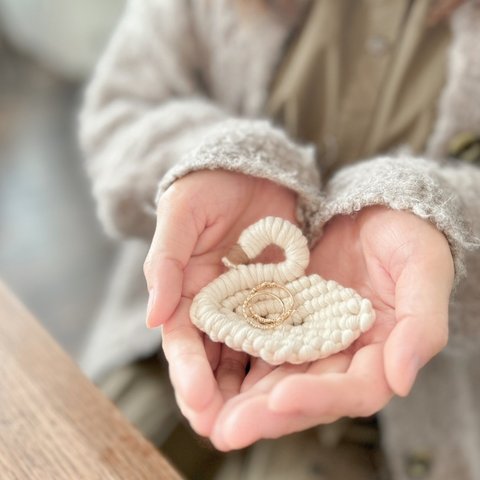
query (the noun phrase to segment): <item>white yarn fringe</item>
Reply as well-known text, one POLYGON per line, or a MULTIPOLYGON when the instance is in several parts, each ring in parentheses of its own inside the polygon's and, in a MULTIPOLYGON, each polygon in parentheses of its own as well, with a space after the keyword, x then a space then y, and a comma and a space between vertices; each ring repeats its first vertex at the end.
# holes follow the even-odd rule
MULTIPOLYGON (((305 276, 305 270, 309 262, 308 244, 300 229, 286 220, 275 217, 266 217, 244 230, 239 239, 238 244, 249 259, 253 259, 272 243, 284 249, 285 261, 274 264, 249 264, 233 265, 227 258, 223 259, 224 264, 231 269, 206 286, 195 296, 190 311, 192 322, 214 341, 224 343, 231 348, 261 358, 270 364, 276 365, 286 362, 297 364, 317 360, 346 349, 364 332, 371 328, 375 319, 375 313, 369 300, 363 298, 352 289, 343 287, 332 280, 328 281, 316 274, 305 276), (294 311, 284 323, 271 329, 261 329, 250 324, 244 314, 243 305, 252 289, 264 282, 274 282, 287 288, 294 300, 294 311)), ((283 306, 279 299, 288 305, 291 299, 283 288, 271 287, 263 300, 259 300, 254 304, 256 314, 272 321, 282 313, 283 306)))

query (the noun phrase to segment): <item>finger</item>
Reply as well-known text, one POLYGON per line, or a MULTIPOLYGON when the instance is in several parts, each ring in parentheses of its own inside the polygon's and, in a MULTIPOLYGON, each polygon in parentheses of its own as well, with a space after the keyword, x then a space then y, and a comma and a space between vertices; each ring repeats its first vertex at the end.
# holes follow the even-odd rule
POLYGON ((208 335, 204 334, 204 346, 212 371, 215 371, 219 363, 222 345, 220 342, 215 342, 210 339, 208 335))
POLYGON ((441 350, 445 347, 448 339, 448 308, 450 292, 452 287, 453 272, 447 258, 440 261, 412 261, 407 264, 398 279, 396 286, 396 317, 397 323, 390 335, 385 345, 385 370, 387 379, 391 387, 396 394, 403 396, 408 394, 414 382, 419 369, 441 350))
POLYGON ((244 352, 235 351, 224 345, 223 345, 221 350, 220 361, 215 373, 219 389, 222 394, 225 401, 238 394, 242 383, 246 374, 245 369, 248 362, 248 355, 244 352))
POLYGON ((351 356, 344 353, 339 353, 326 358, 315 361, 311 363, 307 370, 307 374, 308 373, 319 375, 329 373, 345 373, 350 365, 351 361, 351 356))
POLYGON ((217 415, 221 408, 215 409, 209 408, 199 412, 194 410, 187 406, 181 397, 175 391, 175 398, 178 406, 181 412, 188 421, 192 429, 198 434, 204 436, 209 436, 213 428, 217 415))
POLYGON ((284 379, 270 392, 268 407, 274 411, 286 413, 294 411, 307 415, 320 417, 363 416, 369 416, 378 411, 390 400, 392 393, 386 381, 383 369, 383 344, 373 344, 362 348, 355 353, 347 373, 327 373, 320 375, 307 373, 302 375, 294 375, 284 379))
POLYGON ((296 412, 288 414, 273 412, 267 408, 265 402, 266 396, 282 379, 287 378, 291 375, 309 371, 317 374, 344 371, 348 368, 350 361, 348 355, 339 354, 331 357, 314 362, 310 364, 294 365, 287 363, 277 367, 272 366, 260 359, 255 359, 255 365, 259 369, 256 375, 258 380, 248 388, 242 389, 242 393, 231 399, 225 404, 218 416, 214 427, 216 446, 222 449, 240 448, 247 445, 259 438, 273 438, 320 423, 327 423, 334 420, 331 416, 327 418, 321 417, 309 418, 307 424, 297 420, 299 416, 296 412), (261 427, 262 423, 258 423, 257 428, 242 434, 243 428, 238 429, 239 437, 235 436, 236 427, 227 427, 238 412, 240 412, 237 422, 241 423, 243 417, 247 423, 253 418, 260 417, 260 422, 265 422, 265 428, 261 427), (261 410, 255 411, 254 407, 261 397, 263 406, 261 410), (232 436, 224 432, 224 428, 232 428, 232 436), (247 418, 249 410, 243 410, 244 408, 253 409, 252 417, 247 418), (231 439, 225 444, 224 434, 231 439))
POLYGON ((283 379, 295 373, 304 372, 308 369, 308 364, 296 365, 286 363, 276 367, 269 373, 262 378, 249 389, 240 393, 226 402, 219 415, 217 421, 221 423, 228 419, 232 411, 233 411, 240 405, 256 397, 262 396, 271 391, 273 387, 283 379))
POLYGON ((182 292, 183 272, 190 258, 199 236, 203 230, 205 223, 198 209, 194 211, 191 200, 188 195, 172 187, 159 199, 156 230, 144 266, 145 275, 150 295, 147 316, 147 325, 152 328, 164 323, 171 316, 178 304, 182 292))
POLYGON ((299 365, 295 365, 288 363, 287 363, 274 367, 267 364, 263 366, 260 363, 260 368, 265 371, 265 375, 259 377, 256 382, 247 389, 243 390, 241 395, 238 396, 234 401, 239 403, 248 397, 268 392, 281 380, 293 374, 305 372, 308 368, 309 364, 307 363, 299 365))
POLYGON ((337 419, 332 417, 315 418, 304 415, 272 412, 268 407, 268 395, 262 394, 251 398, 230 411, 229 416, 222 416, 222 420, 217 420, 211 434, 211 440, 217 449, 224 451, 243 448, 262 438, 275 438, 312 427, 321 423, 331 423, 337 419))
POLYGON ((246 392, 250 390, 255 393, 268 391, 282 379, 291 374, 305 372, 317 374, 335 372, 345 372, 350 364, 350 359, 348 355, 344 354, 337 354, 325 359, 299 365, 294 365, 286 363, 277 367, 270 365, 258 357, 254 362, 250 371, 242 385, 241 392, 246 392))
POLYGON ((251 358, 250 369, 241 386, 240 392, 244 392, 247 391, 260 381, 263 378, 274 370, 275 368, 274 366, 267 363, 260 358, 251 358))
POLYGON ((222 405, 223 401, 206 354, 201 333, 190 321, 189 312, 191 301, 182 299, 177 309, 168 323, 163 326, 162 333, 162 346, 169 365, 170 377, 174 388, 179 398, 191 409, 197 412, 204 411, 208 408, 215 409, 222 405))

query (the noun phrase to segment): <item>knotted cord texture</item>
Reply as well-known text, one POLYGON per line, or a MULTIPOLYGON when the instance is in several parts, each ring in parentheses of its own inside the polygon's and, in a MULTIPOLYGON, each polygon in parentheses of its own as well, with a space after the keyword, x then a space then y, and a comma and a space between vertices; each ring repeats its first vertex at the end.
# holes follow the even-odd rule
POLYGON ((307 242, 301 231, 294 225, 280 218, 267 217, 252 225, 242 232, 238 244, 249 258, 255 258, 264 248, 273 243, 285 250, 285 261, 277 264, 251 264, 235 266, 202 289, 194 299, 190 312, 193 323, 215 341, 222 342, 231 348, 260 358, 273 365, 289 362, 296 364, 323 358, 348 348, 359 336, 373 325, 375 317, 371 302, 363 298, 352 289, 343 287, 336 282, 325 280, 318 275, 305 276, 305 269, 309 261, 309 254, 307 242), (294 309, 284 322, 273 328, 256 328, 245 316, 244 304, 254 288, 264 282, 276 282, 279 286, 269 286, 268 294, 256 296, 254 307, 256 314, 271 322, 280 317, 293 296, 294 309))

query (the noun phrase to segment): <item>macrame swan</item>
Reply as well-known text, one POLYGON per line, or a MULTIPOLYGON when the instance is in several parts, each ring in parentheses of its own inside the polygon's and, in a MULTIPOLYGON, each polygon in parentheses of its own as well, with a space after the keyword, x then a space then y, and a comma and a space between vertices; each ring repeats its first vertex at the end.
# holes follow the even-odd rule
POLYGON ((242 232, 237 244, 222 261, 229 269, 201 290, 195 297, 191 305, 190 314, 193 323, 214 341, 224 343, 234 350, 243 351, 276 366, 285 362, 296 364, 313 361, 344 350, 373 325, 375 318, 375 313, 369 300, 363 298, 352 289, 343 287, 334 281, 325 279, 315 274, 305 276, 305 270, 309 262, 308 244, 300 229, 286 220, 275 217, 266 217, 251 225, 242 232), (248 263, 272 243, 283 249, 285 260, 279 263, 248 263))

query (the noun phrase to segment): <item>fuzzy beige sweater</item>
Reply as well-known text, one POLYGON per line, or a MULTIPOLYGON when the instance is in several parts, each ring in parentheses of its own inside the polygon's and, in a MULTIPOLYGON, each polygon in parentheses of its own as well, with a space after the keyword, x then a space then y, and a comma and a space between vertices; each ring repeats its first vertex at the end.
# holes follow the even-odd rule
MULTIPOLYGON (((427 452, 433 461, 428 478, 439 480, 480 479, 480 375, 478 347, 480 343, 480 255, 478 249, 480 234, 480 169, 473 165, 447 159, 447 143, 457 133, 469 131, 480 135, 480 6, 471 0, 459 9, 452 18, 453 41, 450 48, 448 80, 439 104, 438 117, 425 154, 420 158, 402 154, 373 158, 339 170, 323 185, 313 148, 295 143, 268 119, 262 118, 270 82, 284 50, 285 42, 301 17, 307 1, 296 0, 295 15, 283 16, 272 6, 246 23, 230 0, 137 0, 129 3, 122 20, 89 85, 81 118, 81 137, 100 217, 109 233, 149 239, 155 226, 155 199, 177 179, 194 170, 223 168, 270 179, 299 193, 299 218, 313 244, 324 223, 337 214, 350 214, 366 206, 378 204, 411 211, 435 224, 448 238, 455 261, 457 285, 451 304, 451 339, 448 348, 423 369, 409 398, 393 400, 381 415, 384 443, 396 480, 406 479, 405 462, 416 452, 427 452)), ((160 346, 160 337, 145 335, 143 321, 125 316, 110 340, 99 327, 86 361, 94 374, 151 352, 160 346)))

